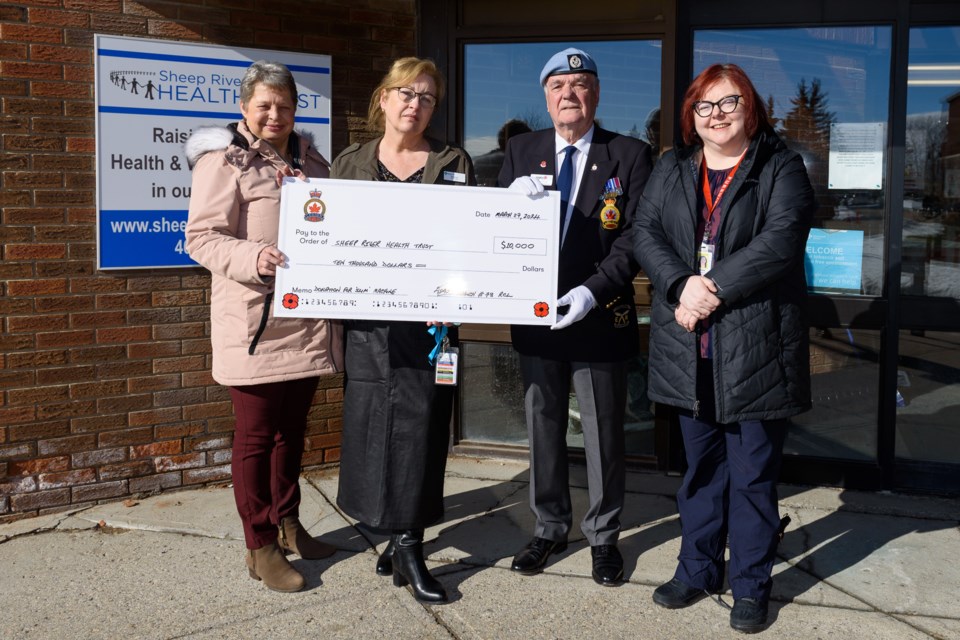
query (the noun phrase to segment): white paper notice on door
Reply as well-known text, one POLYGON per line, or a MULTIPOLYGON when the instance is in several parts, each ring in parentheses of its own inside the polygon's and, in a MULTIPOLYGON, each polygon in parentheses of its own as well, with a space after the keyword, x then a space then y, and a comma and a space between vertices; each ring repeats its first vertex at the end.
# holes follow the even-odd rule
POLYGON ((883 174, 883 153, 885 142, 885 123, 832 123, 830 130, 830 142, 828 188, 850 190, 882 190, 883 174))

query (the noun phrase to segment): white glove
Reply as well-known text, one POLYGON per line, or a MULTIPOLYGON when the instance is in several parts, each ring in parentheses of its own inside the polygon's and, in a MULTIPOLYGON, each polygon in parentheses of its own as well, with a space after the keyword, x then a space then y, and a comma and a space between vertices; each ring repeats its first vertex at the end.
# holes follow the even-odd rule
POLYGON ((544 187, 540 182, 531 176, 520 176, 513 181, 509 187, 509 189, 520 192, 527 196, 532 197, 544 192, 544 187))
POLYGON ((580 320, 587 315, 590 310, 596 306, 596 301, 591 291, 586 287, 582 285, 576 287, 568 292, 557 301, 558 307, 566 305, 570 305, 568 311, 565 315, 557 315, 557 322, 551 326, 551 330, 556 330, 564 328, 580 320))

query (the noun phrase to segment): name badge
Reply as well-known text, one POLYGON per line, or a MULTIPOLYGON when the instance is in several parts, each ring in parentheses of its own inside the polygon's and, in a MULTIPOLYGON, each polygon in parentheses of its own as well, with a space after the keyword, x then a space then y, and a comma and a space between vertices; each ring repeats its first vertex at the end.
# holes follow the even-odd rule
POLYGON ((545 187, 550 187, 553 185, 554 177, 552 174, 531 174, 532 178, 538 181, 545 187))
POLYGON ((435 368, 435 384, 447 386, 457 385, 458 359, 458 348, 454 347, 440 353, 437 357, 435 368))
POLYGON ((443 179, 448 182, 452 182, 466 184, 466 175, 462 173, 450 171, 444 171, 443 175, 443 179))
POLYGON ((714 257, 714 252, 715 248, 713 244, 702 243, 698 252, 698 262, 700 275, 704 275, 712 269, 714 257))

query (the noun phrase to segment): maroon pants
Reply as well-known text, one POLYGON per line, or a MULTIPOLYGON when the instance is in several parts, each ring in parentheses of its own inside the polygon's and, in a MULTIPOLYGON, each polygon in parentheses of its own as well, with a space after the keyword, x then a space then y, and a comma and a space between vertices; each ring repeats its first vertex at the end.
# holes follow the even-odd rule
POLYGON ((256 549, 272 543, 278 538, 278 521, 287 516, 298 517, 300 498, 299 480, 307 416, 319 379, 313 377, 289 381, 229 387, 236 417, 236 425, 232 453, 232 475, 236 504, 242 521, 247 548, 256 549))

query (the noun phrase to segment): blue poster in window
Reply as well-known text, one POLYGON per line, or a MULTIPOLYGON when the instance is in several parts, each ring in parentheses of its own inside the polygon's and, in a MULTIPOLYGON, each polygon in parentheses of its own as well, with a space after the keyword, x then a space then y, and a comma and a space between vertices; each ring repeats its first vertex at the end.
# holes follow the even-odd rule
POLYGON ((835 289, 861 292, 861 285, 864 231, 860 230, 840 230, 816 228, 810 230, 806 246, 805 257, 805 269, 808 286, 810 290, 835 289))

